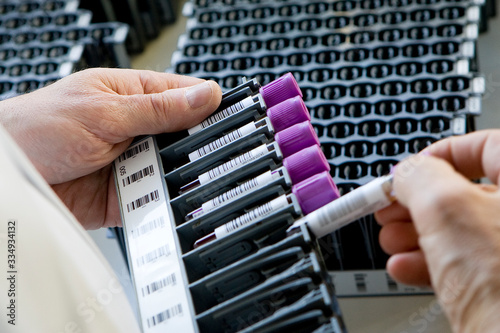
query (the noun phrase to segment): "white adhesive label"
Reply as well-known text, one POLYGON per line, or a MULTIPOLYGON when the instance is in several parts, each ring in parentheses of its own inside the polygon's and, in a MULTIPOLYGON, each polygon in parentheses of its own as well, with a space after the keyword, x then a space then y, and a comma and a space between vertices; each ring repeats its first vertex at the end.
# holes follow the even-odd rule
POLYGON ((486 90, 486 83, 484 77, 476 77, 472 80, 472 84, 473 92, 479 94, 483 94, 486 90))
POLYGON ((481 112, 481 97, 474 96, 476 97, 470 97, 468 100, 468 108, 470 113, 479 115, 481 112))
POLYGON ((464 57, 472 58, 475 54, 475 46, 473 42, 469 41, 467 42, 463 42, 465 43, 461 44, 461 55, 464 57))
POLYGON ((242 195, 254 189, 269 183, 274 179, 273 175, 279 175, 278 172, 273 173, 269 171, 265 173, 247 181, 236 187, 208 201, 203 203, 201 207, 204 214, 224 204, 226 204, 236 199, 242 195))
POLYGON ((475 22, 479 21, 480 19, 480 11, 479 7, 475 6, 474 6, 467 8, 467 13, 466 13, 468 21, 475 22))
POLYGON ((264 144, 248 152, 238 156, 235 158, 223 164, 204 173, 199 175, 198 180, 200 184, 204 184, 227 173, 236 168, 246 164, 251 161, 252 161, 268 152, 267 145, 264 144))
POLYGON ((454 135, 461 135, 466 134, 466 121, 465 117, 456 117, 454 118, 453 119, 451 125, 453 132, 454 135))
POLYGON ((479 29, 477 24, 470 24, 466 26, 465 31, 466 38, 470 39, 474 39, 478 38, 478 33, 479 29))
POLYGON ((383 185, 388 184, 389 186, 393 179, 386 176, 374 180, 363 186, 356 189, 333 201, 303 218, 307 221, 308 226, 313 233, 319 238, 324 236, 344 226, 347 224, 387 206, 392 202, 387 193, 387 188, 383 185))
POLYGON ((140 319, 143 331, 148 333, 165 332, 196 332, 191 316, 187 292, 188 288, 182 277, 181 262, 178 256, 179 251, 174 234, 174 223, 170 219, 162 184, 162 177, 159 167, 156 150, 153 138, 149 138, 132 146, 114 161, 115 171, 125 234, 127 242, 128 255, 140 312, 140 319))
POLYGON ((286 195, 283 195, 271 201, 252 210, 245 214, 238 217, 215 229, 214 232, 217 239, 224 237, 232 233, 242 227, 251 224, 261 218, 268 215, 273 212, 279 209, 288 205, 288 200, 286 195))
POLYGON ((254 121, 248 124, 229 133, 218 139, 213 141, 206 145, 189 154, 188 156, 190 161, 194 161, 216 150, 221 148, 226 145, 242 137, 251 133, 257 129, 254 121))
POLYGON ((469 72, 469 61, 464 59, 463 60, 459 60, 456 62, 457 74, 468 74, 469 72))
POLYGON ((254 97, 250 96, 221 111, 215 113, 209 117, 199 124, 189 129, 188 130, 189 135, 196 133, 207 127, 228 117, 234 114, 239 112, 249 106, 254 104, 253 98, 254 97))

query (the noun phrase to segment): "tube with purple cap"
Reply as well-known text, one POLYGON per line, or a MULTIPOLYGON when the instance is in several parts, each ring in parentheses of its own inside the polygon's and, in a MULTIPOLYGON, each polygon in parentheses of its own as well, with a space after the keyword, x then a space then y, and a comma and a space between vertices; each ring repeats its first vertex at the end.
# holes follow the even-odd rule
POLYGON ((362 217, 388 206, 396 200, 392 190, 393 175, 391 174, 377 178, 370 182, 344 195, 338 199, 312 212, 294 223, 287 231, 289 235, 299 230, 302 225, 306 225, 309 230, 318 238, 322 237, 362 217))
POLYGON ((198 217, 220 206, 238 198, 249 191, 253 190, 262 186, 281 176, 291 179, 293 184, 317 173, 330 170, 330 167, 324 155, 319 147, 319 141, 310 123, 304 122, 293 126, 279 133, 284 135, 278 136, 276 140, 282 150, 282 153, 285 158, 283 164, 285 166, 273 171, 268 171, 243 183, 232 189, 204 203, 197 209, 187 214, 186 220, 198 217))
POLYGON ((246 226, 252 225, 260 220, 260 219, 273 213, 293 202, 293 196, 297 199, 302 214, 307 214, 336 199, 340 196, 339 192, 328 171, 324 171, 308 178, 298 183, 292 187, 291 193, 282 195, 264 204, 250 210, 246 213, 218 227, 211 233, 201 238, 194 243, 194 248, 196 248, 216 240, 224 238, 246 226))
MULTIPOLYGON (((310 125, 312 129, 304 128, 309 125, 304 124, 292 132, 288 131, 288 136, 280 141, 293 141, 292 137, 299 135, 300 138, 308 138, 307 142, 311 142, 314 131, 309 123, 310 115, 305 105, 299 95, 294 98, 289 99, 274 106, 268 110, 268 119, 272 126, 268 131, 280 134, 282 138, 286 135, 281 133, 286 131, 286 129, 302 121, 310 125)), ((215 150, 220 149, 244 136, 249 135, 260 127, 265 127, 267 124, 265 118, 257 121, 253 121, 224 135, 198 148, 194 151, 188 154, 189 161, 193 161, 215 150)), ((296 141, 292 144, 295 145, 300 142, 296 141)), ((319 141, 316 137, 317 144, 319 145, 319 141)), ((306 147, 303 143, 301 147, 306 147)))
POLYGON ((277 149, 281 151, 280 146, 285 147, 285 152, 281 152, 281 156, 284 157, 283 164, 288 171, 294 183, 304 179, 311 175, 309 170, 317 170, 316 173, 329 169, 329 164, 319 146, 319 142, 312 126, 306 126, 298 124, 283 131, 285 134, 279 136, 278 146, 271 144, 265 144, 257 147, 199 175, 197 179, 192 182, 181 187, 180 191, 184 193, 220 177, 237 168, 242 167, 246 164, 262 156, 272 149, 277 149), (312 143, 312 146, 302 149, 307 141, 312 143), (296 137, 309 138, 303 140, 295 141, 296 137), (288 135, 286 131, 292 132, 296 135, 288 135))
MULTIPOLYGON (((262 97, 268 109, 284 101, 297 96, 302 97, 302 93, 295 79, 291 73, 287 73, 279 78, 264 86, 259 89, 259 93, 262 97)), ((216 112, 199 124, 189 129, 188 130, 189 135, 196 133, 207 127, 212 125, 228 117, 241 111, 256 102, 257 97, 254 95, 246 98, 232 106, 216 112)))

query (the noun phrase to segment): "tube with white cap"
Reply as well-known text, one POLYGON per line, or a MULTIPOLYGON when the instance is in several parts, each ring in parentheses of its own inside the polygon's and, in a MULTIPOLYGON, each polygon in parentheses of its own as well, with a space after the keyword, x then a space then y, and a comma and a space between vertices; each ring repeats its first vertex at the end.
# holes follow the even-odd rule
POLYGON ((312 233, 318 238, 322 237, 344 226, 378 210, 386 207, 396 200, 392 190, 393 175, 391 174, 378 178, 348 193, 303 217, 295 222, 287 231, 288 234, 292 234, 300 229, 300 226, 305 224, 312 233))

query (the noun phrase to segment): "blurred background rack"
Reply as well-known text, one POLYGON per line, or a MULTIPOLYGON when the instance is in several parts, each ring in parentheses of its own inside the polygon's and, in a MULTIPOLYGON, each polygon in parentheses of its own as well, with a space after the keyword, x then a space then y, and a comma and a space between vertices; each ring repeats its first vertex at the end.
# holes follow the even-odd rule
MULTIPOLYGON (((484 90, 484 79, 477 74, 476 42, 480 31, 485 29, 490 4, 479 1, 396 0, 324 1, 298 1, 192 0, 184 5, 184 14, 188 16, 186 32, 179 38, 178 49, 172 59, 172 72, 216 80, 225 89, 233 88, 243 77, 255 77, 264 84, 287 72, 292 72, 300 85, 324 152, 329 160, 332 176, 343 194, 377 177, 384 175, 401 159, 444 137, 463 134, 475 128, 474 119, 481 111, 481 96, 484 90)), ((378 226, 371 215, 332 234, 321 241, 328 268, 332 271, 338 296, 350 296, 427 293, 428 290, 399 285, 384 272, 387 256, 378 245, 378 226)))

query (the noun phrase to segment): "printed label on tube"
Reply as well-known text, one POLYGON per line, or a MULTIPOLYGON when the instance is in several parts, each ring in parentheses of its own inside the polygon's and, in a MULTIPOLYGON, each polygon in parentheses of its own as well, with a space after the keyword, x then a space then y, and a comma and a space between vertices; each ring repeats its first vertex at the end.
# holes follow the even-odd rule
POLYGON ((254 178, 249 180, 234 188, 204 203, 203 203, 201 207, 202 211, 193 214, 193 217, 197 217, 210 211, 222 205, 232 201, 236 199, 243 194, 253 189, 266 184, 272 181, 276 176, 280 176, 278 172, 267 171, 267 172, 254 178))
POLYGON ((376 179, 361 187, 353 191, 309 214, 304 218, 307 222, 309 228, 318 238, 326 235, 349 223, 374 212, 389 205, 393 200, 390 196, 387 190, 387 186, 392 180, 392 178, 384 177, 376 179))
POLYGON ((236 113, 255 103, 254 102, 253 98, 254 97, 250 96, 221 111, 215 113, 199 124, 189 129, 188 130, 189 135, 196 133, 209 126, 236 113))
POLYGON ((255 124, 256 123, 252 122, 240 128, 229 133, 218 139, 213 141, 206 145, 189 154, 188 156, 190 161, 194 161, 209 153, 218 149, 242 137, 251 133, 257 129, 255 124))
POLYGON ((198 179, 200 184, 204 184, 226 173, 235 168, 245 164, 267 153, 268 151, 267 145, 264 144, 248 152, 238 156, 235 158, 219 166, 204 173, 199 175, 198 179))
POLYGON ((267 203, 252 210, 245 214, 238 217, 215 229, 214 232, 217 239, 224 237, 238 229, 255 221, 260 218, 269 214, 272 212, 277 210, 288 205, 288 200, 286 195, 283 195, 267 203))

